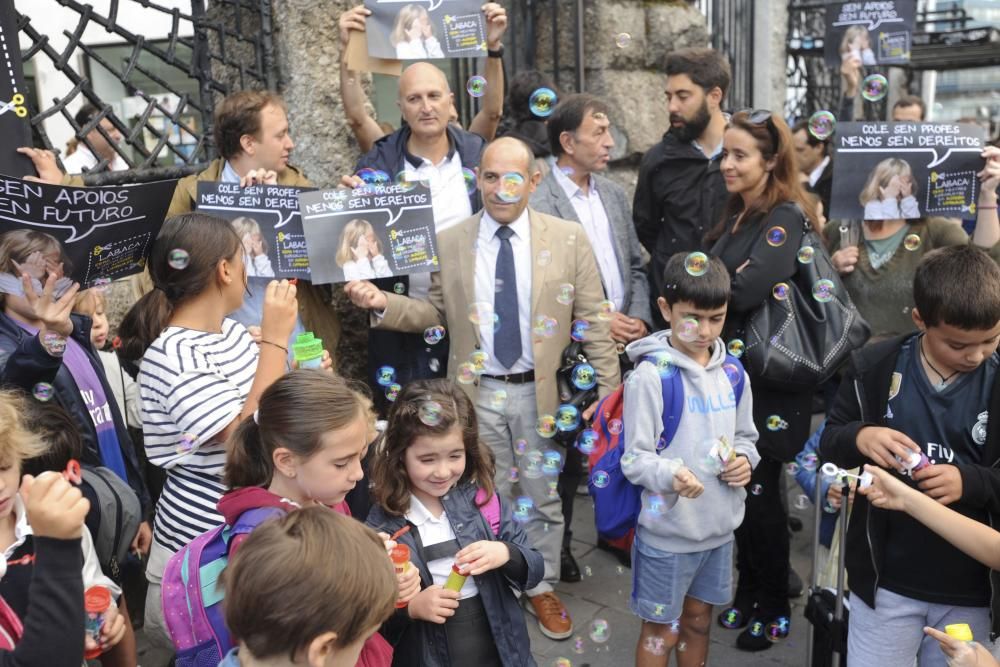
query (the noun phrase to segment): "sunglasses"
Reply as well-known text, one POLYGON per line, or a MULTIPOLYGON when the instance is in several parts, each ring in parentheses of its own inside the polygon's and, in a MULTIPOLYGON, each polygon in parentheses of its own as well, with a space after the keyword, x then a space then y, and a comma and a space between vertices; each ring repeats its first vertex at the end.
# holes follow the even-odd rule
POLYGON ((773 122, 771 111, 765 109, 757 110, 747 108, 738 112, 746 115, 747 122, 755 126, 764 126, 767 130, 772 140, 772 146, 777 151, 779 144, 779 138, 777 129, 773 122))

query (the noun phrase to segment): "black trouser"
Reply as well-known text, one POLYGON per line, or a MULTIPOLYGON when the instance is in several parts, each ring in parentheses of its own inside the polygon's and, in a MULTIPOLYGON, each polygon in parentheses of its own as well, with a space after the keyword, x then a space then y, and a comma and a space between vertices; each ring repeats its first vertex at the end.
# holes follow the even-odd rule
POLYGON ((562 504, 562 511, 564 519, 564 532, 562 546, 568 549, 572 536, 572 524, 574 504, 577 489, 584 475, 584 455, 572 444, 567 447, 563 469, 560 473, 558 479, 558 490, 562 504))
POLYGON ((785 466, 783 459, 791 460, 808 438, 811 419, 811 392, 790 394, 754 388, 754 381, 751 377, 754 405, 754 421, 759 433, 757 448, 762 457, 748 484, 745 518, 735 533, 739 575, 735 605, 746 611, 756 602, 763 615, 789 615, 788 590, 790 543, 788 527, 788 513, 782 498, 784 487, 782 476, 785 466), (777 430, 771 431, 766 424, 772 415, 778 416, 785 423, 777 430))

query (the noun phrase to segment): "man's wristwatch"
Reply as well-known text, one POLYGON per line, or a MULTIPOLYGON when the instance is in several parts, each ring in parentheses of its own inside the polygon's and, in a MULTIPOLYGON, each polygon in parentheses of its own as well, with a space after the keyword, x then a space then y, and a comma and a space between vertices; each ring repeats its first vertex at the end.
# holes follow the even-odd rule
POLYGON ((487 50, 487 56, 490 58, 502 58, 504 54, 504 47, 502 43, 497 50, 487 50))

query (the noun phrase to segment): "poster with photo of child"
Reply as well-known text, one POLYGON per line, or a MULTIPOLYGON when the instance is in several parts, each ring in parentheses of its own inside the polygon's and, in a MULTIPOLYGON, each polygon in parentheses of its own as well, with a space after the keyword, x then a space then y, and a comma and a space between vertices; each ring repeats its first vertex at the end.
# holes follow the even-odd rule
POLYGON ((177 181, 164 181, 115 187, 69 187, 0 176, 0 293, 24 296, 24 274, 28 275, 35 292, 40 294, 50 276, 55 276, 54 293, 58 298, 75 282, 85 289, 109 284, 113 280, 141 272, 146 264, 152 244, 159 232, 177 181))
POLYGON ((326 284, 438 271, 436 231, 429 187, 418 182, 401 181, 394 185, 369 185, 352 190, 336 189, 303 193, 300 197, 302 219, 314 284, 326 284))
POLYGON ((837 126, 834 142, 836 153, 829 218, 877 220, 894 219, 911 219, 929 216, 960 218, 974 218, 979 186, 977 175, 985 165, 981 154, 985 145, 985 131, 975 124, 887 122, 844 122, 837 126))
POLYGON ((824 39, 824 58, 828 65, 839 68, 844 61, 853 60, 857 66, 871 67, 877 65, 904 64, 909 62, 916 12, 916 0, 882 0, 876 1, 832 2, 825 6, 826 28, 824 39))
POLYGON ((486 19, 482 10, 483 0, 365 0, 365 7, 372 12, 366 21, 367 42, 370 56, 385 59, 408 60, 487 57, 486 19))
POLYGON ((198 182, 198 211, 229 220, 243 243, 244 259, 248 278, 310 278, 309 260, 301 220, 298 196, 309 189, 276 185, 260 185, 241 188, 237 183, 198 182))

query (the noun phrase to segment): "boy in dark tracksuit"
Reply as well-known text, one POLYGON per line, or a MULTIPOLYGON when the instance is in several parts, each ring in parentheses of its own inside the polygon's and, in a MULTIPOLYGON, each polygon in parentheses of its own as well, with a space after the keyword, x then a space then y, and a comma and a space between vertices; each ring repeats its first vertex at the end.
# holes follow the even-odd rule
MULTIPOLYGON (((905 475, 909 468, 902 463, 921 451, 932 464, 903 477, 905 482, 964 515, 984 523, 1000 525, 1000 472, 993 465, 1000 461, 1000 427, 988 415, 1000 411, 997 343, 1000 339, 1000 269, 985 252, 971 246, 953 246, 927 254, 914 278, 914 320, 920 332, 870 345, 854 354, 851 373, 841 386, 819 446, 822 459, 847 469, 869 462, 905 475)), ((1000 616, 989 569, 967 556, 909 516, 872 507, 860 494, 851 513, 846 550, 847 567, 852 594, 848 649, 849 665, 910 665, 917 655, 921 666, 945 664, 944 655, 922 629, 929 625, 941 629, 952 623, 969 623, 977 639, 993 638, 1000 627, 1000 616)))

